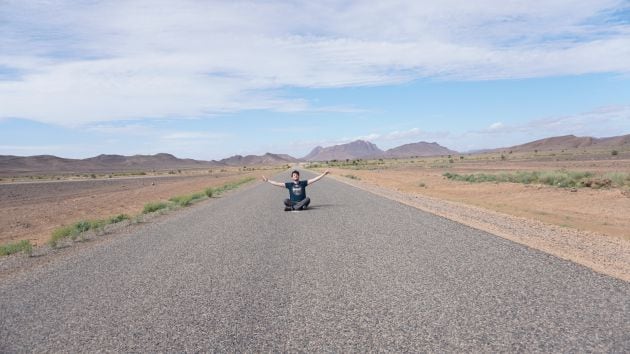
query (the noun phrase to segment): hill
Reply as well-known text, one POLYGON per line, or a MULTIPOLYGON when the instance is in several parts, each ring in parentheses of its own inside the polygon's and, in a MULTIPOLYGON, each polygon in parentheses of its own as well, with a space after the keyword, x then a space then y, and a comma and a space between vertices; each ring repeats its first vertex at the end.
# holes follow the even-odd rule
POLYGON ((418 142, 416 143, 406 144, 398 147, 387 150, 384 154, 384 157, 389 158, 404 158, 416 156, 424 157, 425 156, 437 156, 442 155, 457 154, 457 152, 442 146, 435 142, 431 143, 425 142, 418 142))
POLYGON ((39 174, 66 173, 91 173, 96 172, 101 173, 146 170, 159 170, 189 168, 203 168, 221 165, 214 161, 202 161, 190 159, 181 159, 169 154, 161 153, 154 155, 136 155, 132 156, 112 155, 100 155, 95 157, 83 159, 70 159, 47 155, 42 155, 25 157, 15 156, 0 156, 0 170, 2 175, 39 174))
POLYGON ((224 159, 220 160, 219 163, 231 166, 243 166, 266 165, 274 165, 299 162, 297 159, 285 154, 277 154, 267 153, 261 156, 253 155, 249 155, 245 156, 237 155, 224 159))
POLYGON ((365 158, 373 158, 382 156, 383 152, 375 145, 369 142, 362 140, 357 140, 352 142, 323 148, 319 146, 314 149, 307 155, 300 160, 306 161, 315 161, 338 160, 365 158))
POLYGON ((571 135, 552 137, 537 140, 527 143, 504 148, 493 149, 489 151, 496 151, 509 150, 517 152, 524 151, 533 151, 537 150, 542 151, 577 149, 611 148, 625 146, 630 146, 630 134, 626 135, 602 138, 586 137, 578 137, 574 135, 571 135))

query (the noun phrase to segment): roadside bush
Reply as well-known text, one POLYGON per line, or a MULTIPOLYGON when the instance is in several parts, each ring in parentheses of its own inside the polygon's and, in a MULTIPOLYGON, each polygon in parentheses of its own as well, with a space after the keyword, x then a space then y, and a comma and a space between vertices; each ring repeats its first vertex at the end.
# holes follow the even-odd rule
POLYGON ((625 186, 626 184, 630 185, 630 173, 616 172, 612 172, 610 173, 606 173, 603 177, 603 178, 611 180, 611 181, 614 186, 621 187, 625 186))
POLYGON ((181 206, 188 206, 191 204, 192 200, 192 196, 188 195, 181 195, 183 196, 178 196, 170 198, 169 201, 173 202, 181 206))
POLYGON ((465 175, 460 175, 456 173, 447 172, 442 175, 450 180, 470 182, 470 183, 493 182, 507 182, 527 184, 531 184, 536 183, 549 185, 564 188, 571 188, 581 186, 590 186, 586 181, 593 177, 593 173, 587 172, 554 171, 548 172, 529 172, 522 171, 510 174, 506 173, 496 174, 486 174, 482 173, 465 175))
POLYGON ((22 252, 29 255, 32 253, 32 245, 29 240, 24 240, 14 243, 4 244, 6 245, 0 245, 0 256, 3 256, 12 254, 22 252))
POLYGON ((111 224, 113 224, 121 222, 125 220, 130 220, 131 218, 129 215, 125 214, 119 214, 119 215, 109 218, 108 221, 111 224))
POLYGON ((213 192, 214 192, 213 188, 209 187, 210 188, 206 188, 205 191, 204 191, 207 197, 210 198, 213 196, 213 192))
POLYGON ((145 214, 151 213, 168 207, 168 204, 163 202, 154 202, 152 203, 146 203, 144 207, 142 213, 145 214))
POLYGON ((240 186, 253 180, 255 180, 256 179, 252 177, 248 177, 239 181, 225 184, 222 186, 218 187, 214 189, 214 193, 217 195, 230 190, 238 188, 240 186))

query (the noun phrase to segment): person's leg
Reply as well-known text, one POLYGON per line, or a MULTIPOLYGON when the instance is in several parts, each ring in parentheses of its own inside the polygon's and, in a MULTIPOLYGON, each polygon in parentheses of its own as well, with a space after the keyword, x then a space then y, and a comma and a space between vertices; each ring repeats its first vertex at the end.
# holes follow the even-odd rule
POLYGON ((289 199, 285 199, 284 201, 285 207, 285 211, 289 211, 292 210, 293 202, 289 199))
POLYGON ((294 205, 294 209, 300 209, 298 210, 306 209, 310 203, 310 199, 311 198, 307 197, 306 198, 299 202, 294 205))

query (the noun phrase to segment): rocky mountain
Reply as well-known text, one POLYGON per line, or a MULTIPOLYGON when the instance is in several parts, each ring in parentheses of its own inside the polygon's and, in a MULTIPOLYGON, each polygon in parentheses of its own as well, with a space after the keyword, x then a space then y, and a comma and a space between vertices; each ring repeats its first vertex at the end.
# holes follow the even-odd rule
POLYGON ((367 158, 403 158, 415 156, 435 156, 453 154, 458 152, 451 150, 436 143, 419 142, 404 145, 384 151, 380 149, 375 145, 369 142, 361 140, 358 140, 350 143, 326 147, 317 146, 309 154, 302 158, 303 161, 322 161, 367 158))
POLYGON ((274 165, 299 162, 298 160, 286 154, 277 154, 267 153, 261 156, 253 155, 249 155, 245 156, 237 155, 224 159, 220 160, 219 163, 231 166, 244 166, 267 165, 274 165))
POLYGON ((389 158, 406 158, 416 156, 436 156, 453 154, 457 154, 457 152, 442 146, 435 142, 431 143, 425 142, 418 142, 416 143, 406 144, 398 147, 387 150, 384 154, 384 157, 389 158))
POLYGON ((317 146, 307 155, 301 158, 301 160, 306 161, 315 161, 314 158, 324 150, 324 148, 320 146, 317 146))
POLYGON ((317 147, 307 155, 300 160, 307 161, 315 161, 338 160, 365 158, 373 158, 382 156, 383 152, 375 145, 369 142, 361 140, 357 140, 350 143, 331 146, 323 148, 319 146, 317 147))
POLYGON ((535 151, 533 150, 544 151, 569 149, 584 148, 582 149, 601 148, 611 148, 625 146, 630 146, 630 134, 626 135, 602 138, 586 137, 578 137, 574 135, 559 136, 542 139, 519 145, 491 150, 492 151, 501 151, 505 150, 518 151, 535 151))
POLYGON ((155 169, 156 170, 190 168, 200 168, 211 167, 221 165, 215 161, 202 161, 190 159, 180 159, 172 155, 163 153, 154 155, 136 155, 132 156, 112 155, 100 155, 95 157, 84 159, 70 159, 47 155, 42 155, 25 157, 15 156, 0 156, 0 171, 2 175, 16 175, 28 173, 90 173, 95 172, 102 173, 147 170, 155 169))

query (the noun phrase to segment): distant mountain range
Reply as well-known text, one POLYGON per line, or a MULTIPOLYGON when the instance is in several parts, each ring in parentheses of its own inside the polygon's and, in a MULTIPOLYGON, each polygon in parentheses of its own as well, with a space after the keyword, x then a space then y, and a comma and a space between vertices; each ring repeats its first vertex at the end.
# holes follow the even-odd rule
POLYGON ((306 161, 316 161, 339 160, 364 158, 402 158, 420 156, 435 156, 453 154, 457 152, 444 147, 436 143, 421 142, 404 145, 384 151, 380 149, 374 144, 370 142, 361 140, 357 140, 350 143, 337 145, 324 148, 320 146, 316 147, 307 155, 299 160, 306 161))
POLYGON ((485 151, 501 151, 508 150, 521 152, 538 150, 541 151, 545 151, 582 148, 587 149, 606 148, 610 148, 630 145, 630 134, 626 135, 605 138, 583 137, 578 137, 574 135, 570 135, 546 138, 515 146, 488 150, 485 151))
MULTIPOLYGON (((326 147, 317 146, 307 155, 300 159, 284 154, 267 153, 261 156, 253 155, 242 156, 237 155, 217 161, 203 161, 191 159, 181 159, 169 154, 123 156, 119 155, 104 155, 83 159, 69 159, 48 155, 31 156, 27 157, 0 155, 0 175, 15 175, 38 172, 43 173, 102 173, 124 171, 130 171, 202 168, 210 168, 224 166, 246 166, 290 164, 302 161, 323 161, 353 159, 422 157, 450 155, 459 153, 435 143, 419 142, 400 146, 384 151, 371 142, 360 140, 348 143, 326 147)), ((571 135, 546 138, 515 146, 488 150, 482 152, 509 151, 543 151, 548 150, 612 148, 626 146, 630 146, 630 134, 606 138, 578 137, 571 135)))
POLYGON ((236 166, 269 165, 273 165, 289 163, 295 163, 300 161, 295 158, 285 154, 277 154, 267 153, 261 156, 253 155, 249 155, 245 156, 237 155, 221 160, 218 163, 221 165, 236 166))

